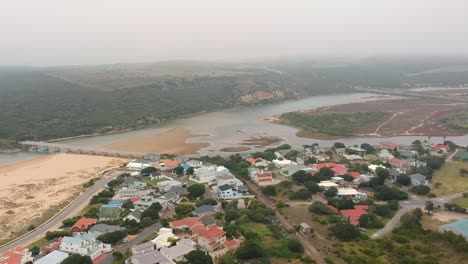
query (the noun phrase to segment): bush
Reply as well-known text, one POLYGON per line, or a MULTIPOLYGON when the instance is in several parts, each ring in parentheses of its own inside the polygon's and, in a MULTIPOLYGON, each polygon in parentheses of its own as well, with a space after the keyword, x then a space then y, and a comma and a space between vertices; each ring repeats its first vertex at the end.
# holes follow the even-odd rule
POLYGON ((359 237, 360 232, 359 232, 355 226, 348 223, 339 223, 332 227, 331 228, 331 232, 332 230, 334 236, 338 238, 340 240, 346 242, 354 240, 359 237))
POLYGON ((312 194, 308 189, 304 188, 301 189, 294 193, 292 193, 289 195, 289 199, 292 200, 305 200, 310 199, 312 194))
POLYGON ((215 199, 211 198, 205 198, 207 199, 203 199, 196 201, 195 205, 198 207, 202 206, 203 205, 217 205, 217 201, 215 199))
POLYGON ((313 213, 322 214, 329 214, 333 213, 331 211, 327 206, 327 205, 321 202, 317 201, 316 201, 308 207, 308 210, 313 213))
POLYGON ((262 193, 266 195, 267 196, 276 196, 276 190, 274 186, 267 186, 263 188, 262 189, 262 193))
POLYGON ((47 240, 51 240, 60 237, 67 236, 71 236, 72 234, 72 232, 70 231, 48 231, 45 236, 47 240))
POLYGON ((242 244, 236 252, 236 257, 242 260, 247 260, 257 258, 259 258, 263 256, 263 251, 262 249, 256 241, 251 240, 247 240, 242 244))
POLYGON ((76 255, 71 255, 65 259, 63 260, 62 264, 91 264, 93 263, 90 257, 88 256, 83 256, 75 254, 76 255))
POLYGON ((127 232, 118 230, 113 232, 100 235, 97 239, 107 244, 115 244, 122 240, 122 239, 126 237, 126 233, 127 232))
POLYGON ((189 191, 188 197, 192 199, 195 199, 203 196, 205 192, 205 186, 202 184, 194 184, 187 188, 188 193, 189 191))
POLYGON ((175 211, 178 216, 187 216, 191 214, 195 209, 195 207, 193 205, 189 204, 180 204, 176 206, 175 211))
POLYGON ((295 253, 301 253, 305 250, 304 249, 302 245, 298 240, 294 239, 289 239, 287 243, 287 247, 290 248, 288 249, 295 253))
POLYGON ((411 191, 417 194, 422 195, 428 194, 430 191, 431 190, 430 187, 423 185, 417 185, 419 186, 415 186, 411 188, 411 191))
POLYGON ((70 227, 74 225, 79 219, 79 217, 74 217, 72 218, 68 218, 62 221, 62 225, 65 227, 70 227))
POLYGON ((401 174, 397 176, 396 181, 400 184, 404 186, 407 186, 411 184, 411 179, 408 175, 404 174, 401 174))

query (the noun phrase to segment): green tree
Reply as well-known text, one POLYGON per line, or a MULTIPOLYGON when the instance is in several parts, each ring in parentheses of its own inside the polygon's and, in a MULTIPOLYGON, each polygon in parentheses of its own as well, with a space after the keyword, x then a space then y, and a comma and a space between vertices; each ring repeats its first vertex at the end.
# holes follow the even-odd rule
POLYGON ((321 187, 315 182, 313 181, 308 181, 304 183, 305 187, 312 193, 314 194, 322 191, 321 187))
POLYGON ((227 253, 218 259, 218 264, 240 264, 239 260, 233 255, 229 253, 227 253))
POLYGON ((259 258, 263 256, 263 250, 258 243, 252 240, 247 240, 242 244, 236 252, 236 257, 242 260, 247 260, 257 258, 259 258))
POLYGON ((365 215, 361 215, 358 220, 359 222, 360 227, 362 227, 367 228, 369 225, 369 218, 367 214, 363 214, 365 215))
POLYGON ((210 198, 207 198, 203 199, 196 201, 196 206, 198 207, 204 205, 217 205, 217 203, 216 199, 210 198))
POLYGON ((338 192, 337 188, 333 187, 329 188, 328 190, 326 190, 324 194, 325 194, 325 196, 330 198, 335 197, 338 193, 338 192))
POLYGON ((153 220, 155 220, 159 219, 159 212, 162 210, 162 206, 158 203, 160 202, 155 202, 157 203, 154 203, 148 208, 144 211, 142 213, 141 218, 149 217, 150 218, 153 220))
POLYGON ((176 166, 178 167, 174 168, 174 172, 178 175, 183 175, 185 170, 182 166, 176 166))
POLYGON ((263 188, 262 189, 262 193, 266 195, 267 196, 276 196, 276 191, 275 187, 270 185, 271 186, 267 186, 263 188))
POLYGON ((150 166, 150 167, 143 168, 140 172, 140 173, 142 176, 149 175, 152 173, 155 173, 159 171, 154 167, 150 166))
POLYGON ((194 168, 193 167, 189 167, 188 169, 187 167, 186 174, 189 175, 193 175, 194 173, 194 168))
POLYGON ((331 211, 326 204, 323 203, 318 201, 316 201, 308 207, 308 210, 311 212, 319 214, 329 214, 333 213, 331 211))
POLYGON ((144 217, 143 219, 142 217, 141 224, 142 225, 145 227, 147 227, 151 225, 153 221, 150 217, 144 217))
POLYGON ((62 264, 92 264, 92 261, 90 257, 88 256, 83 256, 79 255, 75 254, 77 255, 71 255, 65 259, 63 260, 62 264))
POLYGON ((295 192, 289 195, 289 199, 294 200, 305 200, 310 199, 312 194, 309 190, 305 188, 302 188, 295 192))
POLYGON ((110 244, 115 244, 117 243, 127 236, 126 232, 124 231, 117 230, 117 231, 112 232, 100 235, 98 238, 98 240, 102 241, 103 243, 110 244))
POLYGON ((176 206, 175 211, 178 216, 187 216, 191 214, 195 209, 195 207, 193 205, 189 204, 180 204, 176 206))
POLYGON ((335 142, 334 145, 335 148, 340 148, 338 149, 345 148, 345 144, 344 144, 340 142, 335 142))
POLYGON ((430 187, 423 185, 418 185, 411 188, 412 193, 413 192, 420 195, 424 195, 429 193, 431 189, 430 188, 430 187))
POLYGON ((426 159, 427 167, 432 168, 430 169, 436 170, 440 169, 443 164, 444 164, 445 160, 444 158, 435 156, 430 156, 427 160, 426 159))
POLYGON ((189 198, 194 199, 199 198, 203 196, 205 192, 205 186, 202 184, 193 184, 187 188, 189 195, 188 193, 189 198))
POLYGON ((310 180, 311 178, 310 174, 306 173, 304 170, 300 170, 292 174, 292 178, 295 182, 299 183, 303 183, 310 180))
POLYGON ((118 251, 114 251, 112 254, 113 258, 116 260, 121 260, 125 257, 124 256, 122 253, 118 251))
POLYGON ((333 233, 339 240, 347 242, 350 241, 354 240, 359 237, 359 231, 355 226, 350 224, 351 223, 339 223, 332 227, 331 229, 333 233))
POLYGON ((434 209, 434 203, 430 201, 426 201, 425 204, 425 210, 430 214, 434 209))
POLYGON ((287 243, 288 249, 295 253, 301 253, 305 250, 304 249, 302 245, 298 240, 294 239, 289 239, 287 243))
POLYGON ((402 185, 407 186, 411 184, 411 180, 409 176, 405 174, 401 174, 397 176, 396 179, 397 182, 402 185))
POLYGON ((40 248, 38 246, 34 246, 29 249, 30 253, 31 251, 32 256, 35 256, 39 254, 40 252, 40 248))
POLYGON ((213 262, 210 256, 204 252, 199 250, 194 250, 196 251, 192 251, 186 255, 185 256, 185 257, 187 261, 184 263, 191 264, 213 264, 213 262))

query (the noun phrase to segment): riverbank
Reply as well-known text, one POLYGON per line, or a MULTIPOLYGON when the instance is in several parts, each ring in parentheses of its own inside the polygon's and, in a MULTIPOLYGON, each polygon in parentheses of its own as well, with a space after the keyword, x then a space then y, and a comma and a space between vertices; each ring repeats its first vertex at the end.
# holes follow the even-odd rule
POLYGON ((131 138, 115 142, 104 146, 104 148, 111 150, 117 150, 144 153, 160 153, 180 155, 189 154, 195 154, 199 150, 208 146, 208 143, 188 143, 187 140, 193 138, 205 137, 208 134, 192 134, 190 130, 181 128, 175 128, 162 133, 155 133, 136 138, 131 138))
POLYGON ((0 240, 11 238, 24 231, 31 225, 39 225, 41 221, 49 217, 50 213, 65 206, 70 201, 80 193, 84 191, 83 184, 93 178, 99 177, 103 171, 118 167, 127 161, 123 159, 105 157, 74 154, 52 154, 5 166, 0 167, 0 216, 0 240))

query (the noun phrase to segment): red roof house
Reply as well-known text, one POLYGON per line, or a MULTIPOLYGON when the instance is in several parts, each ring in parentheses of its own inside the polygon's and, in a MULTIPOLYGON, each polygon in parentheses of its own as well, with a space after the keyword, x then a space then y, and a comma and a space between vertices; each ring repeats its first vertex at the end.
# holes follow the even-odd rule
POLYGON ((97 224, 97 219, 89 218, 81 218, 72 226, 71 230, 75 233, 83 232, 87 232, 89 228, 93 225, 97 224))
POLYGON ((383 141, 385 142, 381 142, 380 147, 382 149, 397 149, 398 151, 398 144, 397 144, 393 142, 387 141, 383 141))
POLYGON ((170 222, 170 227, 176 229, 187 229, 185 228, 192 229, 198 225, 202 225, 203 227, 203 223, 196 219, 198 218, 195 217, 187 217, 182 219, 170 222))
POLYGON ((359 172, 350 171, 352 172, 347 172, 347 174, 351 176, 355 179, 359 178, 361 175, 359 172))
POLYGON ((450 146, 449 145, 437 144, 438 145, 433 145, 432 148, 436 151, 448 151, 450 150, 450 146))
POLYGON ((355 209, 343 210, 340 211, 343 216, 349 220, 351 224, 356 226, 359 225, 359 219, 362 215, 367 214, 368 206, 366 205, 355 205, 354 208, 355 209))
POLYGON ((331 168, 331 169, 334 173, 335 176, 345 175, 346 174, 348 170, 344 165, 338 164, 337 165, 331 168))

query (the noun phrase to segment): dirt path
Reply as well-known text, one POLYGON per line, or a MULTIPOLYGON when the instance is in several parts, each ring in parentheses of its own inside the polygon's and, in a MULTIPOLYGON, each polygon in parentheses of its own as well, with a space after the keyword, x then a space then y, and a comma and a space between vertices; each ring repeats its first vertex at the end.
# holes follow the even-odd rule
POLYGON ((371 134, 369 135, 379 135, 379 130, 384 126, 394 119, 396 117, 405 113, 407 112, 395 112, 397 113, 393 113, 391 117, 389 119, 378 126, 375 131, 371 134))

